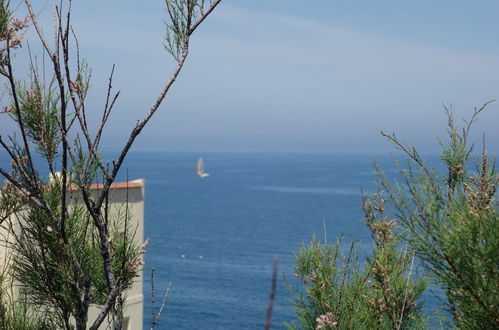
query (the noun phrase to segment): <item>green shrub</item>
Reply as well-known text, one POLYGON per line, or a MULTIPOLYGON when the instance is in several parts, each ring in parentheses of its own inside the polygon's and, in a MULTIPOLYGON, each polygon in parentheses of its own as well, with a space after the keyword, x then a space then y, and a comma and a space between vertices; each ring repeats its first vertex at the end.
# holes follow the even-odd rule
MULTIPOLYGON (((418 299, 426 287, 426 280, 414 276, 414 257, 423 268, 426 274, 445 295, 447 300, 443 307, 453 317, 448 327, 463 329, 499 329, 499 245, 498 206, 496 195, 499 179, 494 161, 484 149, 478 159, 472 160, 473 145, 469 146, 470 129, 488 103, 474 111, 472 118, 461 129, 455 124, 452 113, 447 108, 449 141, 441 143, 443 149, 440 158, 445 168, 444 175, 429 167, 414 147, 404 145, 393 135, 381 134, 409 157, 407 168, 403 167, 395 160, 400 176, 399 181, 389 178, 376 166, 382 192, 370 197, 363 196, 362 208, 365 214, 365 223, 371 232, 374 243, 372 256, 368 258, 365 269, 359 266, 353 244, 347 257, 341 252, 339 240, 334 246, 322 244, 314 239, 309 246, 303 246, 296 257, 296 276, 305 288, 295 292, 295 309, 298 320, 287 326, 291 329, 419 329, 427 327, 431 315, 422 315, 418 299), (389 207, 388 212, 393 218, 385 215, 385 204, 389 207)), ((442 306, 436 306, 435 315, 442 306)))
POLYGON ((443 150, 440 156, 447 173, 442 176, 427 165, 415 149, 403 145, 392 135, 387 138, 410 157, 409 169, 398 168, 403 180, 403 185, 391 181, 378 169, 381 184, 388 196, 389 203, 406 234, 402 237, 416 254, 435 283, 440 287, 447 297, 447 309, 452 314, 454 326, 465 329, 490 329, 499 328, 499 249, 498 204, 495 198, 499 177, 496 172, 495 162, 484 149, 478 159, 472 160, 473 145, 469 146, 469 131, 478 116, 488 103, 475 111, 471 119, 465 122, 465 126, 461 130, 454 122, 452 114, 447 108, 449 141, 441 143, 443 150))
POLYGON ((365 214, 365 221, 371 232, 374 242, 373 253, 364 267, 359 266, 357 250, 353 242, 347 255, 341 252, 341 239, 335 245, 323 244, 314 239, 308 246, 303 246, 296 256, 297 265, 295 275, 304 286, 304 291, 300 290, 295 291, 295 310, 299 319, 287 327, 291 329, 397 329, 420 328, 425 321, 420 312, 421 307, 417 300, 427 285, 423 280, 414 278, 414 257, 406 250, 400 251, 397 247, 399 239, 395 233, 396 222, 384 215, 384 200, 378 195, 371 198, 364 196, 362 208, 365 214))

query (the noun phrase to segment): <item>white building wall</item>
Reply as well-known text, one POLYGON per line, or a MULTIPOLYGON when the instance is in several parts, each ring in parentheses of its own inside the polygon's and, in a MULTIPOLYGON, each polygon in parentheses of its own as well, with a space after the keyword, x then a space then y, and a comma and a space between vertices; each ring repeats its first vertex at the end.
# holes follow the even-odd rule
MULTIPOLYGON (((118 183, 114 185, 110 191, 109 199, 110 213, 111 217, 119 211, 117 210, 123 210, 126 206, 128 198, 128 205, 131 215, 130 224, 132 229, 136 229, 135 239, 138 244, 142 244, 144 240, 144 179, 122 183, 118 183)), ((143 330, 143 274, 139 271, 139 277, 137 277, 133 286, 126 294, 127 298, 127 303, 124 315, 127 320, 127 326, 124 330, 143 330)), ((91 307, 89 314, 89 324, 98 316, 99 308, 91 307)), ((106 329, 107 325, 105 321, 99 329, 106 329)))
MULTIPOLYGON (((113 184, 110 189, 109 202, 110 218, 117 215, 119 210, 124 210, 127 205, 130 213, 130 228, 136 230, 134 239, 138 245, 142 245, 144 241, 144 180, 140 179, 133 181, 113 184)), ((133 285, 126 293, 127 300, 126 301, 125 316, 127 327, 125 330, 143 330, 143 275, 140 271, 133 285)), ((11 216, 10 221, 5 221, 2 227, 0 227, 0 271, 6 267, 8 267, 9 261, 12 255, 8 247, 8 242, 11 242, 12 238, 11 230, 17 230, 17 222, 15 216, 11 216), (6 223, 12 224, 11 229, 6 223)), ((99 307, 91 306, 89 311, 88 326, 94 321, 99 312, 99 307)), ((102 187, 102 185, 93 185, 92 188, 96 194, 102 187)), ((106 320, 99 329, 109 329, 106 320)), ((73 195, 69 203, 74 203, 74 198, 81 199, 77 195, 73 195)))

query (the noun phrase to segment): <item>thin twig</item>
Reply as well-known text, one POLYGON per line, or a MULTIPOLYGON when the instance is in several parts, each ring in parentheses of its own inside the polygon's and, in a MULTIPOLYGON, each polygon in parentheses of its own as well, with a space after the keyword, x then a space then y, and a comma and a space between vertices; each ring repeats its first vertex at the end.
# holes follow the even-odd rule
POLYGON ((268 305, 267 309, 265 326, 264 329, 266 330, 270 329, 271 323, 272 314, 273 306, 275 301, 276 289, 276 280, 278 268, 278 258, 276 255, 274 258, 272 277, 272 282, 268 305))
POLYGON ((151 330, 155 328, 158 323, 161 314, 166 305, 167 300, 171 288, 172 282, 170 281, 167 287, 163 296, 162 303, 159 310, 157 314, 155 312, 155 290, 154 277, 155 269, 153 268, 151 272, 151 307, 152 313, 151 330))
MULTIPOLYGON (((404 314, 404 312, 408 296, 409 287, 410 279, 412 274, 415 256, 413 252, 413 255, 411 261, 411 265, 410 270, 408 274, 406 286, 405 291, 404 301, 403 302, 402 309, 401 309, 399 321, 396 327, 397 329, 398 330, 401 328, 404 314)), ((406 249, 404 253, 408 250, 406 249)))
POLYGON ((155 313, 155 289, 154 278, 155 268, 152 268, 151 273, 150 284, 151 282, 151 308, 152 320, 151 329, 153 329, 155 325, 155 318, 156 320, 155 313))
POLYGON ((169 297, 170 289, 171 291, 172 282, 170 281, 167 288, 166 289, 163 298, 162 303, 154 321, 154 325, 155 323, 156 325, 159 320, 160 316, 166 305, 167 299, 169 297))
POLYGON ((216 0, 216 1, 212 3, 210 7, 200 18, 189 30, 188 33, 190 36, 197 28, 208 16, 215 8, 217 6, 220 4, 221 0, 216 0))

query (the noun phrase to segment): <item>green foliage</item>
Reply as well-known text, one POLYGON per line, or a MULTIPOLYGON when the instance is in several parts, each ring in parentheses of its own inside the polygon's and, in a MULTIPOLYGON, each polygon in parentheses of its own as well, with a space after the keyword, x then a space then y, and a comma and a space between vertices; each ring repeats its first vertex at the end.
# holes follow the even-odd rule
POLYGON ((101 175, 98 166, 100 159, 96 157, 91 157, 84 149, 79 138, 75 138, 74 142, 75 148, 75 156, 71 166, 72 177, 74 184, 80 187, 88 187, 94 182, 95 178, 101 175))
MULTIPOLYGON (((90 303, 102 305, 106 302, 107 284, 103 268, 103 262, 96 230, 92 225, 90 216, 86 212, 84 207, 75 201, 68 210, 65 235, 63 237, 60 227, 53 223, 43 210, 35 206, 26 207, 16 214, 21 228, 19 232, 14 231, 15 239, 12 247, 15 252, 13 263, 13 275, 19 283, 21 292, 25 295, 29 306, 37 306, 40 311, 52 315, 60 328, 71 328, 69 318, 82 311, 81 296, 90 295, 90 303)), ((126 227, 130 228, 128 212, 124 213, 117 212, 110 228, 111 246, 115 257, 113 271, 123 279, 122 288, 125 290, 130 287, 139 270, 140 247, 133 243, 134 232, 121 233, 125 224, 116 221, 127 221, 126 227)), ((60 199, 60 183, 54 180, 44 192, 44 197, 52 211, 58 216, 61 210, 60 199)))
POLYGON ((440 157, 447 171, 447 175, 439 175, 433 170, 429 169, 414 149, 403 146, 394 136, 388 137, 399 148, 407 153, 412 161, 407 170, 399 168, 404 184, 393 183, 378 169, 381 183, 388 196, 388 200, 405 233, 403 238, 415 252, 432 278, 447 296, 447 308, 452 315, 456 327, 466 329, 491 329, 499 327, 499 261, 498 254, 499 248, 498 205, 495 199, 499 177, 496 172, 495 163, 484 150, 479 158, 475 160, 475 171, 472 165, 473 161, 471 156, 473 147, 468 145, 469 132, 479 113, 485 109, 487 104, 473 112, 471 120, 465 122, 465 126, 462 130, 454 123, 452 112, 447 108, 449 141, 441 143, 443 150, 440 157))
MULTIPOLYGON (((33 76, 31 79, 29 89, 21 85, 23 84, 18 84, 18 88, 17 95, 20 107, 19 114, 14 109, 11 114, 12 119, 17 122, 22 121, 27 135, 36 146, 41 155, 50 163, 54 161, 61 138, 61 134, 58 122, 59 105, 60 98, 56 91, 54 84, 54 80, 44 88, 38 79, 37 75, 33 70, 33 76)), ((17 109, 14 105, 10 108, 17 109)))
POLYGON ((20 211, 22 207, 24 198, 20 195, 12 185, 6 184, 2 186, 0 182, 0 224, 7 220, 10 216, 16 212, 20 211))
POLYGON ((378 320, 377 328, 393 328, 398 329, 402 328, 419 327, 423 319, 420 314, 421 306, 417 304, 417 300, 426 287, 426 280, 419 278, 414 278, 414 256, 405 248, 402 252, 398 247, 400 239, 396 233, 396 220, 388 217, 385 213, 385 200, 377 193, 374 197, 363 196, 362 208, 365 214, 365 221, 371 233, 375 244, 372 258, 368 258, 369 271, 372 278, 371 289, 367 296, 369 308, 378 320))
MULTIPOLYGON (((346 324, 350 325, 358 320, 352 318, 352 309, 356 306, 356 302, 361 296, 366 279, 360 278, 357 264, 345 256, 340 250, 340 240, 334 245, 322 244, 314 238, 308 246, 303 245, 296 257, 295 275, 304 286, 304 291, 299 290, 295 291, 295 311, 299 321, 287 326, 291 329, 315 329, 317 325, 317 319, 323 315, 327 317, 330 324, 346 324)), ((350 251, 350 256, 355 256, 353 244, 350 251)))
POLYGON ((5 40, 8 34, 8 30, 12 12, 11 11, 9 7, 10 3, 10 1, 6 0, 0 0, 0 40, 5 40))
POLYGON ((11 300, 8 301, 4 300, 0 301, 0 328, 4 330, 48 330, 56 328, 56 324, 52 322, 50 316, 46 314, 37 314, 33 312, 23 299, 19 299, 15 302, 11 300))
POLYGON ((10 268, 4 264, 0 273, 0 329, 5 330, 43 330, 54 329, 56 325, 52 321, 49 316, 49 315, 33 311, 28 304, 24 296, 17 297, 17 299, 13 299, 15 289, 10 272, 10 268))
POLYGON ((169 16, 169 20, 165 22, 165 26, 164 49, 179 63, 188 50, 188 40, 197 25, 198 20, 206 13, 206 7, 210 8, 219 0, 213 1, 209 1, 209 5, 206 6, 205 0, 165 0, 167 12, 169 16))
MULTIPOLYGON (((144 247, 134 242, 135 229, 130 223, 130 215, 127 204, 118 210, 109 210, 110 192, 124 161, 136 138, 158 109, 178 76, 187 57, 190 36, 222 0, 206 1, 210 5, 205 9, 205 0, 167 0, 166 48, 178 63, 150 109, 131 131, 128 140, 122 147, 117 160, 106 162, 101 159, 99 147, 106 125, 120 93, 113 91, 114 66, 111 72, 102 116, 96 127, 87 121, 87 110, 86 103, 92 72, 85 60, 81 59, 77 35, 71 26, 72 5, 63 1, 54 7, 54 44, 46 39, 37 13, 28 0, 23 2, 28 14, 24 19, 13 17, 8 0, 0 0, 0 75, 6 79, 6 94, 11 98, 1 112, 14 121, 17 134, 5 140, 0 135, 0 146, 11 160, 11 169, 0 168, 0 174, 9 182, 0 187, 0 223, 10 236, 2 240, 15 255, 9 264, 20 290, 18 297, 25 297, 25 308, 35 307, 53 321, 51 328, 85 329, 90 322, 90 329, 99 329, 105 320, 115 329, 121 329, 126 301, 126 290, 131 286, 141 267, 144 247), (28 24, 32 26, 43 54, 39 57, 28 48, 27 60, 29 75, 27 79, 18 79, 15 75, 18 71, 12 58, 21 59, 14 52, 20 47, 28 24), (94 320, 87 320, 90 303, 101 308, 94 320), (40 157, 48 166, 48 174, 40 164, 40 157), (91 185, 97 182, 103 183, 97 190, 91 185), (43 68, 38 67, 40 57, 43 68)), ((20 329, 32 329, 27 318, 23 325, 15 326, 20 329)), ((0 314, 9 315, 2 309, 0 314)))
POLYGON ((395 222, 384 215, 384 201, 377 195, 372 198, 364 197, 363 207, 366 223, 371 231, 375 244, 372 255, 367 261, 365 267, 361 268, 357 260, 357 252, 353 243, 347 256, 341 252, 341 239, 334 245, 323 244, 313 239, 309 246, 303 246, 296 256, 297 265, 295 276, 304 284, 304 291, 298 290, 295 294, 295 310, 299 321, 287 326, 291 329, 419 329, 425 321, 420 312, 420 305, 417 301, 426 286, 425 281, 421 279, 414 279, 414 258, 405 251, 401 251, 397 248, 398 238, 394 232, 395 222))

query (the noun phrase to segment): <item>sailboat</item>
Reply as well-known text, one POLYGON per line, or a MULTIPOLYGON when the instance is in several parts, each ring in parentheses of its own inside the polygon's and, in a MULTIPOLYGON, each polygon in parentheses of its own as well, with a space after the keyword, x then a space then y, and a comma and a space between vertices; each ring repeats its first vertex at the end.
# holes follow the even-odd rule
POLYGON ((198 160, 196 170, 197 175, 202 178, 210 176, 209 175, 209 174, 204 172, 203 165, 203 159, 200 157, 198 160))

